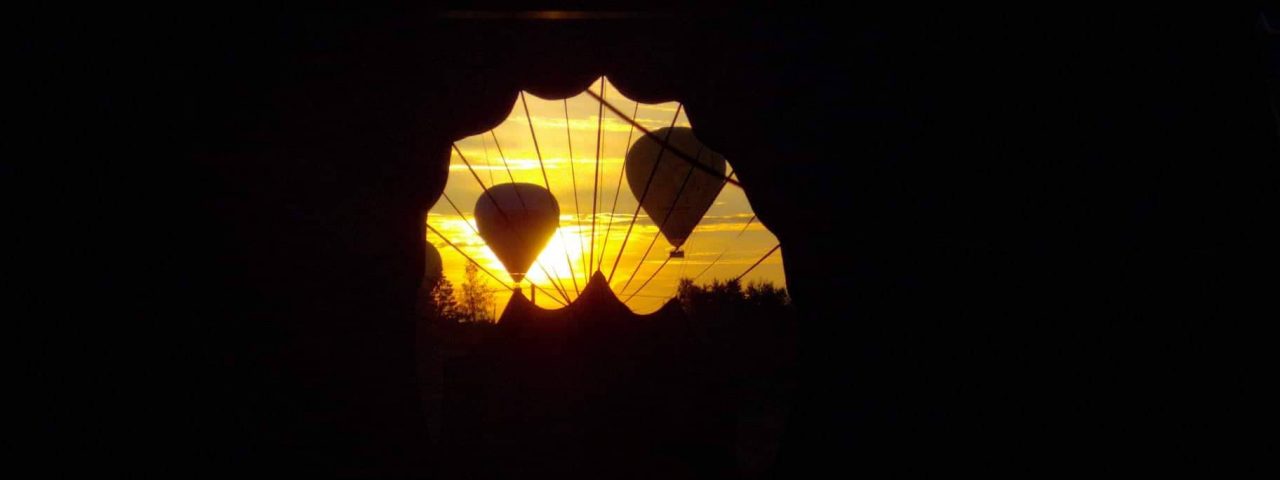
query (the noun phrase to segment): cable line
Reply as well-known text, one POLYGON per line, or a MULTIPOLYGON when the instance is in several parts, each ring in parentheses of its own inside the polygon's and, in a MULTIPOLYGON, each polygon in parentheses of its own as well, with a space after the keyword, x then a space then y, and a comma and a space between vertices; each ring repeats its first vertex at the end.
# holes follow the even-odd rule
POLYGON ((484 153, 486 165, 486 170, 488 171, 490 179, 490 185, 496 185, 496 180, 494 179, 493 168, 493 164, 491 158, 487 149, 487 142, 483 136, 481 136, 482 149, 484 153))
MULTIPOLYGON (((575 222, 577 223, 578 231, 582 231, 581 211, 579 201, 578 188, 576 184, 576 172, 574 164, 574 159, 568 105, 566 97, 563 101, 565 120, 565 126, 568 150, 568 159, 571 173, 575 211, 575 222)), ((582 242, 582 237, 579 232, 577 236, 580 250, 580 252, 587 251, 582 242)), ((580 259, 584 260, 583 264, 584 272, 589 273, 589 267, 580 254, 580 259)))
MULTIPOLYGON (((687 185, 690 178, 695 170, 691 167, 683 179, 670 207, 667 211, 658 227, 660 231, 655 234, 649 245, 648 245, 637 266, 626 283, 625 283, 620 291, 625 291, 626 287, 631 283, 642 266, 644 261, 650 253, 658 238, 662 236, 661 231, 666 225, 668 221, 687 185)), ((700 148, 697 155, 697 159, 701 157, 704 148, 700 148)))
MULTIPOLYGON (((492 194, 482 181, 455 143, 452 146, 468 169, 484 193, 498 210, 500 214, 509 226, 512 225, 511 221, 492 194)), ((545 268, 540 261, 536 261, 539 267, 548 278, 554 284, 553 277, 545 268)), ((560 286, 561 294, 564 295, 566 301, 570 301, 567 294, 563 289, 563 286, 560 286)), ((450 201, 449 203, 456 209, 457 207, 450 201)), ((460 211, 458 211, 459 215, 462 216, 460 211)), ((479 236, 478 231, 475 233, 479 236)))
MULTIPOLYGON (((610 210, 609 221, 607 225, 602 252, 599 262, 602 265, 607 252, 607 248, 614 219, 616 213, 616 209, 621 189, 621 184, 625 171, 625 159, 624 166, 620 167, 617 184, 615 191, 615 196, 610 210)), ((630 148, 632 135, 635 126, 631 126, 629 132, 626 144, 624 146, 624 159, 627 152, 630 148)), ((637 102, 632 116, 638 114, 639 103, 637 102)))
MULTIPOLYGON (((511 183, 516 183, 514 177, 512 170, 510 169, 509 162, 502 149, 499 141, 494 130, 490 130, 490 134, 494 142, 505 169, 507 172, 511 183)), ((567 290, 564 286, 561 278, 548 275, 548 278, 559 291, 565 292, 567 299, 567 290)), ((527 205, 519 190, 515 190, 516 195, 521 204, 522 208, 527 211, 527 205)), ((537 260, 539 267, 546 273, 541 261, 537 260)))
MULTIPOLYGON (((481 271, 489 276, 509 291, 513 289, 478 262, 468 255, 461 249, 428 223, 427 228, 438 236, 467 260, 478 267, 481 271)), ((539 287, 531 281, 530 284, 532 288, 542 290, 547 297, 564 306, 568 305, 559 299, 548 294, 545 289, 539 287)))
MULTIPOLYGON (((521 90, 520 97, 526 117, 540 167, 542 175, 544 179, 544 184, 548 192, 552 192, 548 178, 533 124, 533 120, 529 112, 525 95, 521 90)), ((581 291, 576 282, 576 274, 573 269, 573 264, 567 250, 567 243, 563 237, 563 230, 557 227, 557 234, 559 235, 567 263, 570 270, 570 276, 574 286, 576 294, 580 295, 581 291)))
POLYGON ((629 296, 623 301, 624 303, 632 298, 646 287, 649 283, 668 263, 672 257, 668 256, 653 273, 629 296))
MULTIPOLYGON (((641 196, 639 198, 621 247, 607 280, 611 282, 620 260, 641 208, 648 193, 658 167, 661 163, 662 157, 668 144, 665 138, 660 144, 661 145, 654 164, 646 180, 646 184, 641 196)), ((672 128, 668 129, 666 136, 669 140, 670 135, 682 109, 683 104, 678 104, 674 115, 671 122, 672 128)))
POLYGON ((633 119, 627 117, 619 110, 600 96, 586 89, 586 93, 596 99, 606 107, 638 129, 647 136, 656 142, 660 142, 663 147, 671 151, 673 155, 686 161, 703 172, 718 178, 722 178, 725 182, 742 188, 740 182, 722 174, 709 167, 697 162, 695 158, 687 153, 667 144, 665 140, 660 139, 657 135, 633 119))
POLYGON ((776 251, 780 248, 780 244, 776 245, 767 252, 758 260, 753 264, 745 271, 741 274, 734 278, 735 281, 739 280, 750 272, 776 251))
MULTIPOLYGON (((481 236, 475 226, 471 224, 456 205, 446 193, 442 192, 443 197, 456 213, 478 238, 481 236)), ((561 295, 568 301, 567 293, 561 290, 561 287, 556 285, 551 279, 550 275, 542 265, 538 263, 539 268, 543 271, 544 275, 548 275, 548 281, 557 291, 561 295)), ((530 285, 535 283, 530 279, 530 285)))
MULTIPOLYGON (((602 133, 603 111, 603 103, 598 108, 598 117, 596 147, 596 158, 593 176, 593 189, 592 204, 591 227, 591 247, 589 256, 588 269, 587 274, 591 273, 591 267, 594 266, 595 258, 594 252, 595 248, 595 238, 597 209, 599 201, 599 190, 600 162, 602 150, 602 133)), ((605 79, 601 76, 601 99, 605 94, 605 79)))
MULTIPOLYGON (((730 247, 727 245, 714 260, 710 264, 691 279, 691 280, 695 280, 703 275, 725 255, 730 247)), ((756 220, 756 216, 752 215, 744 226, 734 238, 734 242, 741 237, 752 223, 756 220)))

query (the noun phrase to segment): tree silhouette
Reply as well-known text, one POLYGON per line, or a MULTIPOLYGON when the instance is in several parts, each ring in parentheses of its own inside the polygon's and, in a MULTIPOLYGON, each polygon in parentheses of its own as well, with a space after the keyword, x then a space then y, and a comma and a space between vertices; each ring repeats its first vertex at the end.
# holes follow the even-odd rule
POLYGON ((464 281, 459 292, 458 311, 458 322, 478 322, 491 323, 495 321, 492 312, 494 300, 493 295, 484 279, 480 276, 478 268, 473 264, 468 264, 465 270, 464 281))
POLYGON ((455 297, 455 292, 451 282, 444 278, 440 278, 431 285, 426 290, 422 300, 422 314, 429 319, 441 322, 459 322, 462 313, 455 297))
POLYGON ((710 284, 696 285, 691 279, 685 278, 679 281, 677 297, 681 306, 693 321, 708 324, 730 323, 735 324, 752 321, 769 321, 785 319, 791 317, 790 298, 785 288, 779 287, 768 281, 753 282, 748 284, 745 289, 738 280, 713 280, 710 284))
POLYGON ((767 308, 789 306, 791 301, 787 291, 785 288, 776 287, 772 282, 762 280, 749 282, 744 292, 744 300, 749 304, 753 306, 767 308))

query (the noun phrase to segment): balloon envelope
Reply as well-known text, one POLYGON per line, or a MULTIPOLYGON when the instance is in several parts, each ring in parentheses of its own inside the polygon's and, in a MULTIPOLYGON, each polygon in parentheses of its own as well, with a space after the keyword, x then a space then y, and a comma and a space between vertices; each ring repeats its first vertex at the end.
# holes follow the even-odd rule
POLYGON ((491 187, 478 199, 475 209, 475 216, 479 233, 516 282, 521 281, 558 227, 560 210, 557 202, 552 194, 541 186, 524 183, 507 183, 491 187))
POLYGON ((441 255, 435 246, 428 241, 424 242, 425 248, 424 262, 423 285, 427 285, 434 286, 443 275, 443 267, 441 255))
POLYGON ((719 194, 725 182, 726 161, 722 156, 708 149, 695 138, 691 129, 683 127, 661 128, 654 132, 655 136, 666 139, 669 144, 684 153, 694 157, 702 164, 719 173, 714 175, 695 167, 648 136, 644 136, 635 142, 626 155, 625 165, 629 186, 644 210, 659 228, 670 244, 678 249, 685 241, 719 194), (654 180, 649 181, 651 173, 654 180))

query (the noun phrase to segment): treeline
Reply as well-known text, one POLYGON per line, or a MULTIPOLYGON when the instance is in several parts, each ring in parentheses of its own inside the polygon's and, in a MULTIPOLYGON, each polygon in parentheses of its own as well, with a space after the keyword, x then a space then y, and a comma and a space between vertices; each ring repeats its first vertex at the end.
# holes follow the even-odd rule
POLYGON ((679 283, 676 296, 684 311, 692 318, 699 318, 707 320, 719 318, 729 319, 734 318, 776 318, 790 315, 791 307, 790 298, 785 288, 778 287, 769 281, 750 282, 744 287, 739 280, 713 280, 710 284, 698 285, 688 278, 682 278, 679 283))
POLYGON ((494 293, 482 279, 475 264, 468 263, 465 270, 463 284, 457 290, 447 278, 441 277, 434 284, 425 289, 420 300, 421 314, 426 318, 445 323, 493 323, 497 321, 497 314, 494 310, 494 293))
POLYGON ((749 283, 744 286, 738 280, 714 281, 700 286, 685 278, 679 283, 677 298, 687 316, 690 334, 714 369, 743 394, 778 400, 790 378, 788 370, 794 360, 795 350, 796 316, 787 290, 766 281, 749 283))
MULTIPOLYGON (((714 280, 706 284, 695 284, 692 279, 682 278, 679 282, 675 299, 690 318, 701 323, 739 320, 744 321, 789 320, 793 317, 790 298, 785 288, 779 287, 768 281, 751 281, 744 286, 739 280, 714 280)), ((493 323, 498 320, 494 308, 494 293, 480 277, 473 263, 466 267, 463 284, 457 289, 447 278, 441 278, 432 286, 424 291, 421 302, 423 316, 447 323, 493 323)))
POLYGON ((604 465, 620 455, 650 459, 639 463, 657 471, 665 460, 676 458, 697 478, 721 477, 733 470, 749 478, 761 475, 763 467, 773 463, 795 389, 795 316, 787 290, 768 282, 712 281, 703 285, 682 278, 675 299, 685 314, 627 322, 583 322, 563 330, 522 330, 518 336, 502 335, 503 325, 492 323, 479 311, 466 312, 483 301, 442 281, 430 292, 427 313, 445 321, 427 322, 419 332, 421 372, 429 425, 445 445, 452 469, 481 477, 508 477, 530 465, 604 465))

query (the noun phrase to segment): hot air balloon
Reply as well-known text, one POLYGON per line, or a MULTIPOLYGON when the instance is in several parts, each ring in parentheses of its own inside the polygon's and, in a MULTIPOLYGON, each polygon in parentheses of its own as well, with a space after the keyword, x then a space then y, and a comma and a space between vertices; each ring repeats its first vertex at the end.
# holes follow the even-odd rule
POLYGON ((429 242, 424 242, 424 270, 422 283, 423 287, 429 289, 433 288, 440 279, 443 278, 443 267, 442 258, 436 247, 429 242))
POLYGON ((684 256, 680 248, 718 196, 725 182, 726 161, 722 156, 708 149, 695 138, 690 127, 659 128, 654 134, 685 154, 695 157, 699 163, 718 173, 718 176, 696 168, 686 160, 678 157, 649 136, 644 136, 635 142, 626 155, 625 165, 629 186, 645 211, 660 229, 667 241, 675 248, 670 254, 674 257, 684 256))
POLYGON ((505 183, 488 188, 479 198, 475 207, 475 217, 480 235, 502 263, 515 282, 521 282, 530 267, 544 248, 558 227, 560 211, 557 201, 551 193, 541 186, 524 183, 505 183))

